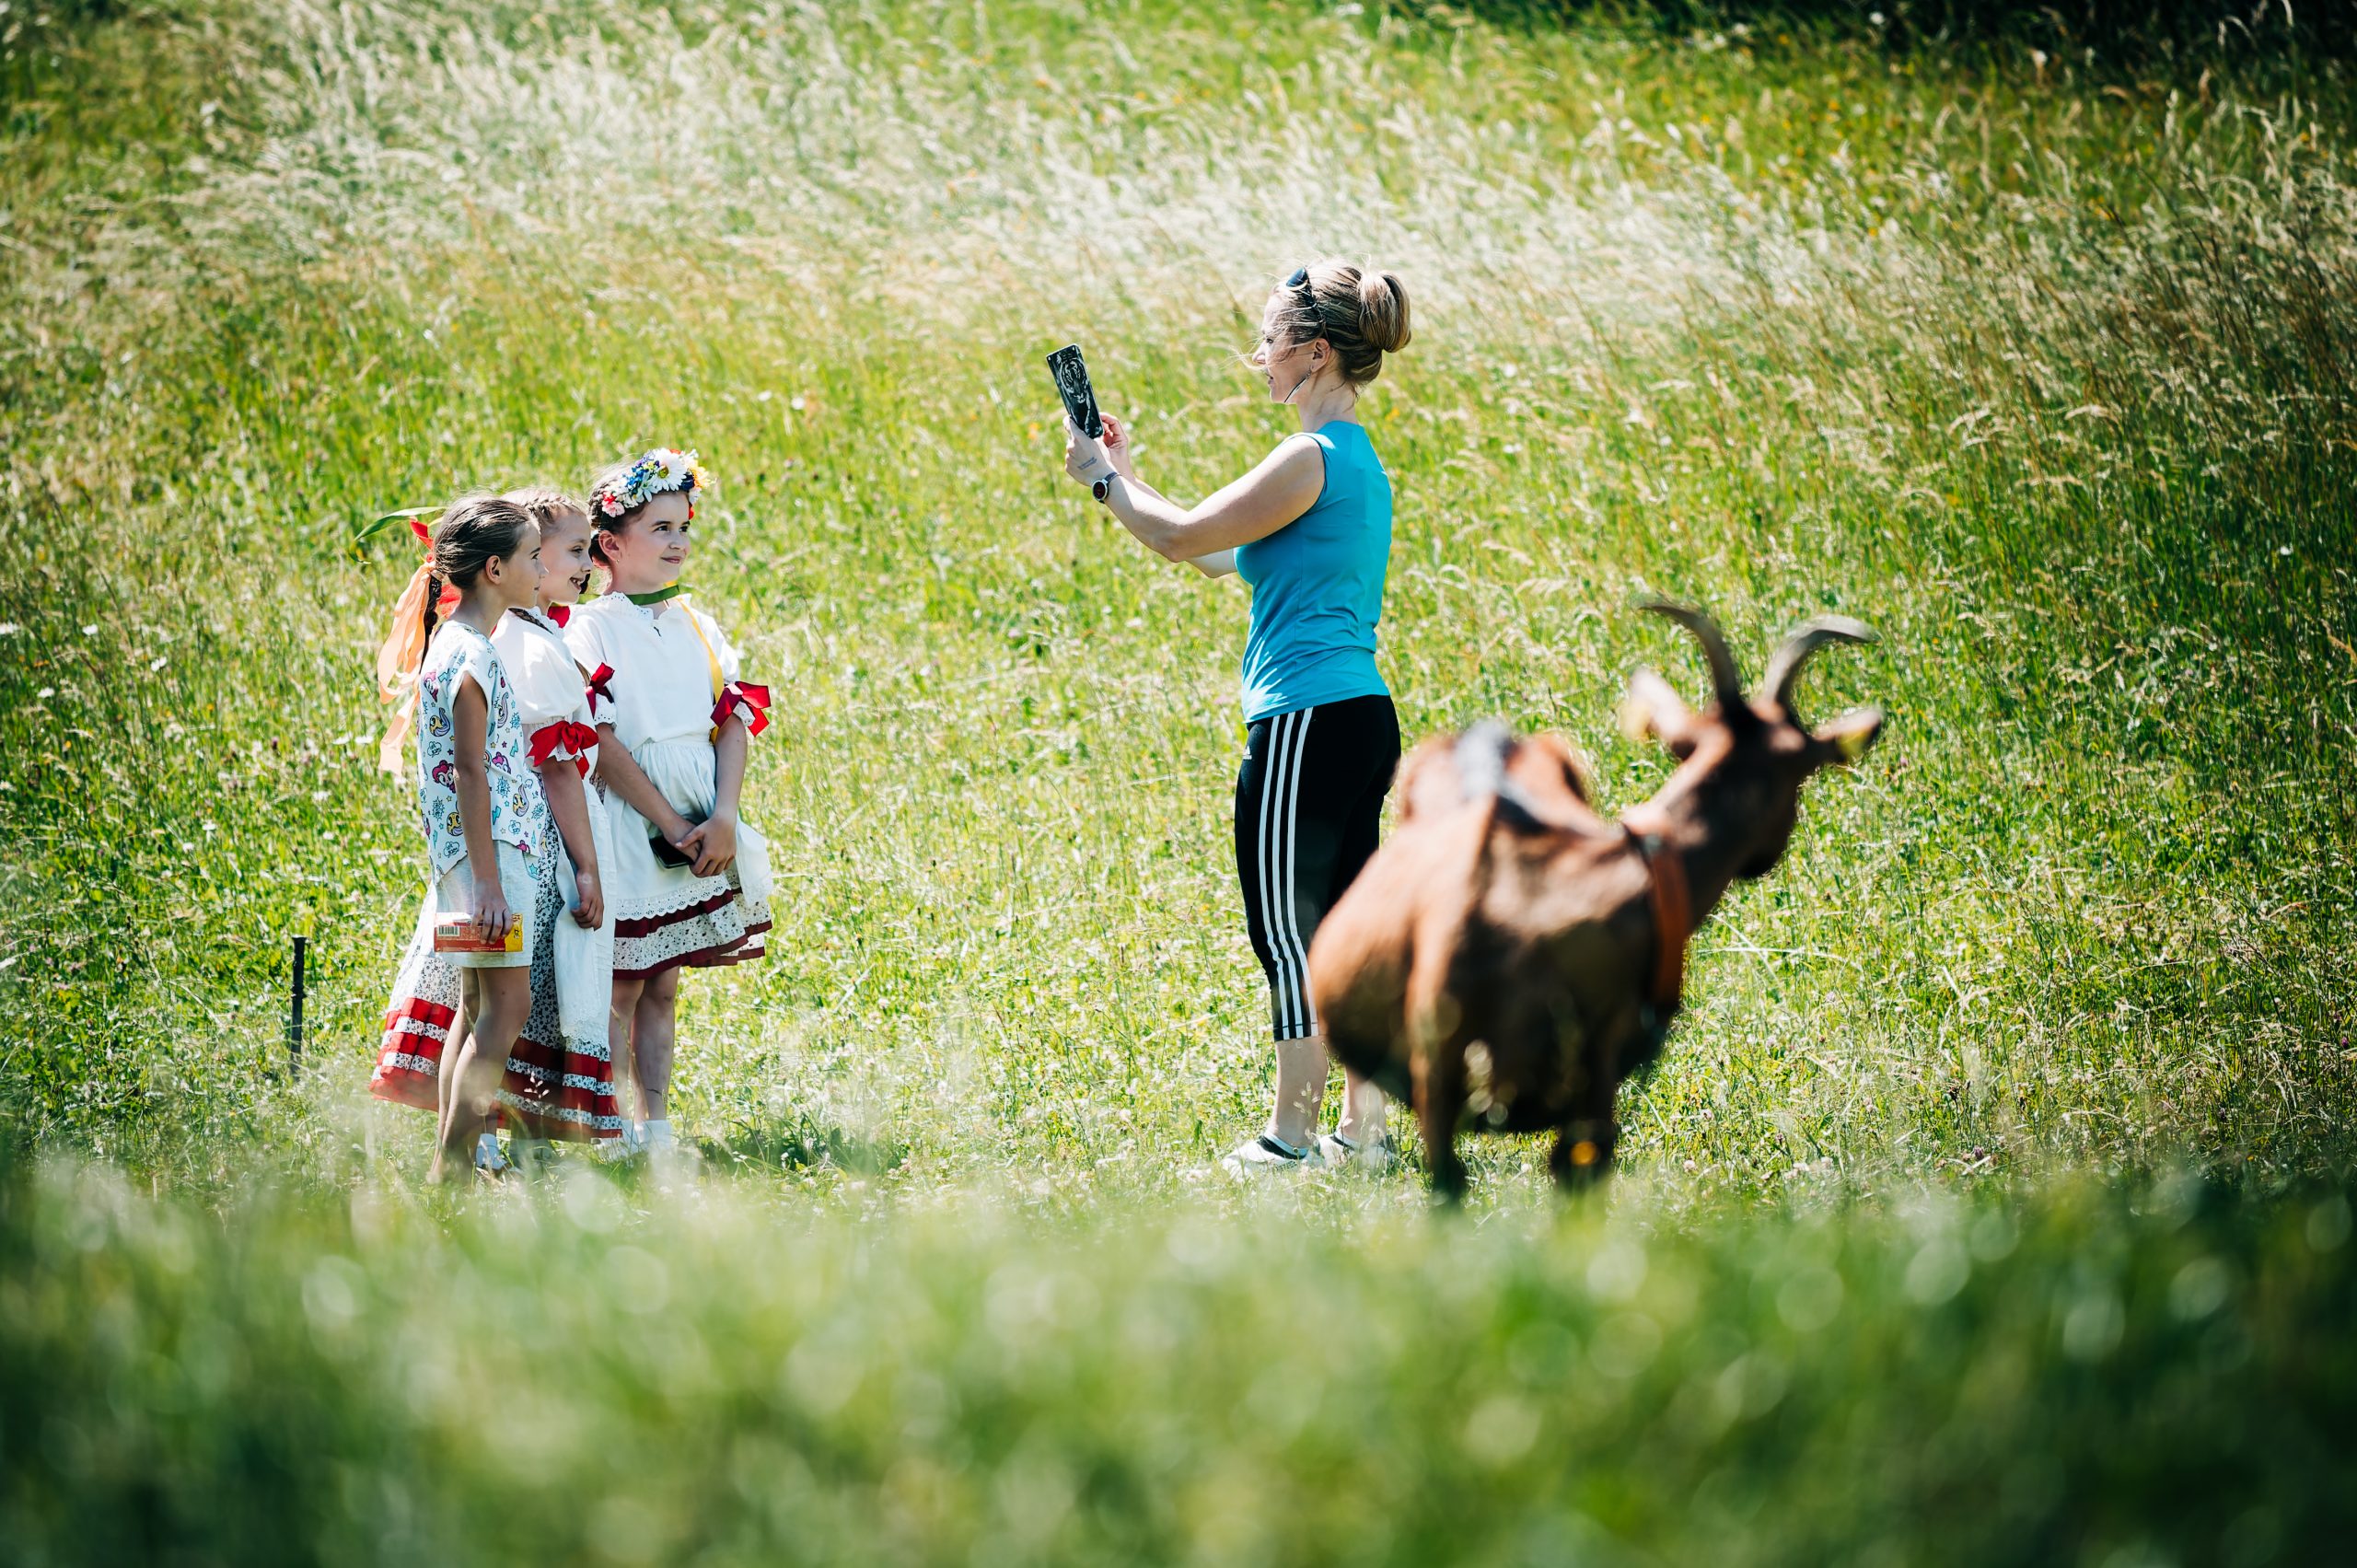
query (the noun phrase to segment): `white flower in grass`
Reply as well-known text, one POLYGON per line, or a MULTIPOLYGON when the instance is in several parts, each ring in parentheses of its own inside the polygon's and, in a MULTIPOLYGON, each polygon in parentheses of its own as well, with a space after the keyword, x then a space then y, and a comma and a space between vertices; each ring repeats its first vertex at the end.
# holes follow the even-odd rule
POLYGON ((93 636, 97 634, 99 629, 96 623, 81 626, 81 633, 86 636, 93 636))
POLYGON ((20 629, 17 623, 11 622, 0 622, 0 636, 12 636, 17 633, 20 629))
POLYGON ((52 687, 43 687, 37 691, 37 700, 44 702, 55 694, 55 689, 52 687))

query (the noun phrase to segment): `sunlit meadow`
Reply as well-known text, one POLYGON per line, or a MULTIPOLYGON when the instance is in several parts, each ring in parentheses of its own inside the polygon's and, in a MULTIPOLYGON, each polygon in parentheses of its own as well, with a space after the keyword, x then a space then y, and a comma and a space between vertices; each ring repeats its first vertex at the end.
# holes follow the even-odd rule
POLYGON ((2262 26, 2126 55, 2016 32, 1898 44, 1870 24, 1294 5, 170 4, 0 9, 0 1533, 18 1561, 1238 1562, 2264 1562, 2310 1560, 2350 1529, 2350 1215, 2357 688, 2357 89, 2347 60, 2262 26), (1265 1109, 1270 1063, 1226 837, 1245 597, 1140 552, 1066 481, 1044 353, 1077 340, 1158 485, 1192 498, 1242 470, 1287 426, 1237 363, 1271 278, 1332 250, 1408 278, 1417 334, 1364 408, 1399 498, 1382 659, 1411 736, 1489 715, 1570 735, 1613 807, 1649 794, 1669 764, 1611 723, 1628 669, 1649 661, 1700 695, 1690 651, 1631 604, 1663 590, 1711 606, 1753 669, 1785 626, 1832 609, 1882 633, 1811 666, 1808 710, 1882 703, 1887 738, 1858 769, 1811 785, 1789 857, 1701 932, 1667 1057, 1623 1102, 1622 1168, 1607 1198, 1559 1207, 1535 1141, 1476 1142, 1471 1211, 1431 1217, 1417 1173, 1238 1190, 1210 1167, 1265 1109), (426 1127, 364 1092, 419 862, 401 785, 377 774, 369 657, 411 560, 357 524, 469 488, 558 480, 654 442, 697 447, 718 480, 691 575, 778 697, 747 789, 784 892, 768 962, 687 984, 679 1102, 703 1175, 668 1187, 572 1161, 551 1182, 447 1202, 421 1191, 426 1127), (311 953, 300 1072, 286 1052, 288 956, 311 953))

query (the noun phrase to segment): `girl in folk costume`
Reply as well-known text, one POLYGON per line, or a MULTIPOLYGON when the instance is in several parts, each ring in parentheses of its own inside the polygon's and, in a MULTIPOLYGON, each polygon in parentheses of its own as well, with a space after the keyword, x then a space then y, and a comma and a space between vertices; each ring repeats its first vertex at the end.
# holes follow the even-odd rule
POLYGON ((428 853, 430 901, 435 928, 470 933, 478 948, 445 954, 459 973, 464 1029, 451 1062, 437 1064, 441 1100, 433 1179, 450 1179, 462 1170, 493 1108, 511 1049, 530 1011, 529 972, 540 887, 555 874, 556 840, 540 782, 530 771, 517 700, 490 635, 506 612, 536 604, 541 575, 537 529, 528 514, 504 499, 468 498, 447 509, 435 528, 421 600, 420 626, 427 642, 415 682, 421 820, 428 853), (459 592, 448 620, 436 626, 445 584, 459 592))
MULTIPOLYGON (((468 1028, 463 973, 452 956, 436 950, 433 938, 440 909, 440 891, 430 877, 385 1016, 379 1054, 369 1086, 374 1098, 440 1114, 447 1107, 448 1080, 441 1070, 453 1040, 464 1040, 468 1028)), ((434 535, 427 521, 415 513, 396 513, 378 523, 404 517, 425 548, 424 557, 393 609, 389 633, 377 658, 380 697, 396 710, 380 746, 379 766, 396 777, 409 774, 408 739, 413 729, 420 667, 436 621, 447 620, 460 605, 459 591, 437 569, 434 535)), ((495 1116, 480 1130, 475 1156, 477 1168, 494 1176, 508 1167, 494 1130, 495 1116)))
POLYGON ((767 727, 768 691, 738 681, 738 656, 712 618, 685 601, 680 583, 695 506, 709 483, 693 453, 659 448, 601 473, 592 488, 593 554, 610 572, 610 591, 574 612, 565 632, 578 662, 602 678, 611 701, 598 708, 599 777, 606 789, 613 853, 606 866, 606 897, 615 917, 611 1028, 618 1058, 631 1062, 643 1123, 633 1137, 657 1150, 674 1144, 668 1114, 679 971, 757 958, 771 923, 772 880, 764 839, 737 816, 749 737, 767 727))
POLYGON ((603 801, 584 784, 594 764, 598 738, 583 671, 573 657, 562 628, 590 581, 592 529, 584 505, 545 485, 509 494, 538 524, 543 575, 536 606, 510 610, 491 636, 515 691, 529 762, 538 772, 560 842, 552 874, 539 886, 530 970, 531 1011, 507 1060, 501 1108, 527 1137, 610 1144, 621 1139, 624 1127, 614 1098, 608 1017, 611 981, 613 926, 601 887, 601 870, 611 854, 603 801))
MULTIPOLYGON (((538 607, 502 615, 492 638, 517 702, 528 765, 537 770, 556 830, 545 854, 555 855, 551 874, 536 882, 528 953, 531 1011, 507 1056, 495 1109, 478 1132, 474 1164, 492 1176, 508 1167, 493 1128, 503 1120, 523 1139, 619 1140, 623 1125, 613 1102, 607 1025, 611 927, 598 884, 598 847, 603 843, 603 809, 580 782, 594 748, 581 675, 552 621, 586 585, 588 529, 586 511, 550 488, 506 496, 537 523, 547 514, 538 607)), ((370 1090, 376 1098, 447 1115, 454 1075, 443 1071, 450 1045, 468 1034, 467 985, 459 959, 435 947, 435 927, 444 914, 441 890, 430 883, 394 985, 370 1090)), ((400 772, 431 625, 458 610, 460 594, 442 577, 426 526, 412 524, 429 543, 426 558, 395 608, 393 625, 377 662, 382 694, 399 706, 381 754, 400 772)))

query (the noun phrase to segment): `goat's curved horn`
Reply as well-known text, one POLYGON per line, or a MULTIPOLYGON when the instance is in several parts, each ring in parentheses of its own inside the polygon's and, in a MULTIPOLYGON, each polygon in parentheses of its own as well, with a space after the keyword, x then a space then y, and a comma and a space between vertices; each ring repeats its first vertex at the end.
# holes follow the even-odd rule
POLYGON ((1792 690, 1804 664, 1819 648, 1832 643, 1867 644, 1877 640, 1875 632, 1864 623, 1849 617, 1827 616, 1811 619, 1788 635, 1772 656, 1761 680, 1759 691, 1787 714, 1792 713, 1792 690))
POLYGON ((1651 598, 1639 601, 1639 608, 1671 619, 1690 632, 1702 645, 1712 678, 1714 696, 1724 710, 1731 711, 1745 704, 1741 675, 1718 626, 1698 608, 1664 598, 1651 598))

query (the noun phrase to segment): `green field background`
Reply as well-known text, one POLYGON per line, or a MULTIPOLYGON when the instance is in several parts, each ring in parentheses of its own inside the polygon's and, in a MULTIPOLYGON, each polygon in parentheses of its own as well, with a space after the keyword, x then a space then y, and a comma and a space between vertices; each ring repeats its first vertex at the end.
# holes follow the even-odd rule
POLYGON ((1459 11, 1444 6, 169 4, 0 10, 0 1484, 17 1560, 1074 1562, 2302 1562, 2351 1527, 2349 1307, 2357 663, 2357 89, 2346 56, 2269 24, 2093 47, 2043 24, 1944 40, 1851 14, 1459 11), (1411 737, 1491 715, 1569 736, 1615 809, 1654 790, 1670 763, 1612 723, 1627 672, 1650 662, 1699 699, 1700 661, 1633 601, 1664 591, 1710 606, 1748 668, 1808 613, 1857 615, 1882 638, 1814 661, 1805 711, 1881 703, 1886 738, 1858 768, 1811 784, 1785 864, 1732 895, 1695 940, 1686 1010, 1658 1072, 1622 1098, 1621 1167, 1607 1196, 1560 1208, 1536 1140, 1478 1140, 1469 1213, 1428 1216, 1417 1172, 1237 1189, 1210 1167, 1265 1111, 1271 1062, 1227 844, 1245 595, 1150 557, 1064 480, 1043 354, 1076 340, 1159 487, 1191 500, 1241 471, 1289 427, 1239 362, 1271 279, 1332 251, 1403 275, 1417 333, 1362 405, 1399 496, 1381 660, 1411 737), (650 444, 694 446, 716 478, 690 576, 777 696, 746 791, 782 881, 770 959, 685 986, 678 1108, 703 1175, 668 1186, 572 1163, 542 1187, 447 1200, 422 1191, 427 1128, 364 1092, 420 868, 403 787, 377 773, 370 657, 412 554, 353 530, 382 510, 590 470, 650 444), (305 1063, 288 1071, 283 1013, 294 936, 312 954, 305 1063))

